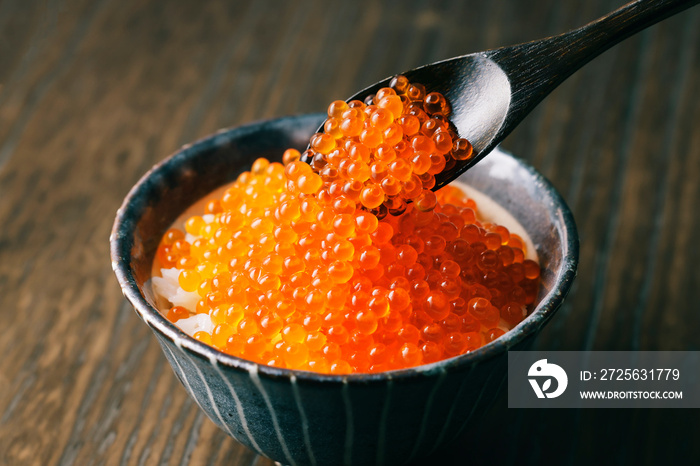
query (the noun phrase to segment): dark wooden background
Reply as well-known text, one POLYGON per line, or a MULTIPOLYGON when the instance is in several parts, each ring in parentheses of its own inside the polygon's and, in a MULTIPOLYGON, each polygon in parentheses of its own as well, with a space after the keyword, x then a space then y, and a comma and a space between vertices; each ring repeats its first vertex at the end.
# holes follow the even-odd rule
MULTIPOLYGON (((392 73, 451 56, 539 38, 579 26, 619 6, 623 0, 369 1, 288 1, 0 0, 0 351, 0 464, 119 464, 268 465, 272 463, 239 445, 206 419, 174 377, 153 337, 124 300, 109 265, 108 238, 116 209, 129 188, 152 165, 185 143, 224 127, 271 117, 325 110, 327 104, 392 73)), ((604 54, 561 85, 502 145, 532 163, 558 187, 576 215, 581 239, 579 275, 566 303, 539 337, 539 350, 700 350, 700 213, 700 6, 653 27, 604 54)), ((499 405, 490 419, 428 463, 472 464, 591 464, 697 464, 700 458, 698 410, 511 410, 499 405)))

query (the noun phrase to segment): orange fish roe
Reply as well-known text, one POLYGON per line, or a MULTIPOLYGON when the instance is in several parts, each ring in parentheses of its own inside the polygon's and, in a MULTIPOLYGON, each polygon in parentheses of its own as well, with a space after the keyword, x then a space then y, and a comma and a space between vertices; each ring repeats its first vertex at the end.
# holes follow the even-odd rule
POLYGON ((211 332, 198 330, 193 337, 224 352, 267 365, 327 373, 378 372, 429 363, 472 351, 500 336, 527 316, 526 306, 534 302, 538 290, 540 269, 536 261, 526 260, 523 240, 502 226, 480 222, 476 205, 459 188, 447 186, 433 193, 434 175, 454 163, 472 156, 471 143, 458 137, 448 121, 449 104, 440 93, 427 93, 423 86, 399 76, 364 102, 332 102, 323 133, 314 134, 304 155, 291 148, 283 154, 284 165, 259 159, 228 188, 221 198, 208 201, 203 216, 191 216, 185 223, 185 232, 172 228, 163 237, 155 258, 159 267, 178 269, 178 285, 184 292, 197 293, 198 301, 194 310, 176 306, 165 313, 173 323, 196 314, 208 314, 213 326, 211 332))

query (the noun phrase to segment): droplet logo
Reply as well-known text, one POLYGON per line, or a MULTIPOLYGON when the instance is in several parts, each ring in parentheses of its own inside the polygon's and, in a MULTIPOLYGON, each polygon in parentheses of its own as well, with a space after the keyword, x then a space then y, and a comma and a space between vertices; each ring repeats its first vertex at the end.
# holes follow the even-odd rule
POLYGON ((548 363, 546 359, 542 359, 535 362, 530 368, 528 372, 529 381, 538 398, 555 398, 561 395, 566 389, 568 382, 568 378, 566 373, 563 368, 555 364, 548 363), (550 392, 553 378, 557 381, 556 389, 550 392), (539 380, 543 380, 541 386, 539 380))

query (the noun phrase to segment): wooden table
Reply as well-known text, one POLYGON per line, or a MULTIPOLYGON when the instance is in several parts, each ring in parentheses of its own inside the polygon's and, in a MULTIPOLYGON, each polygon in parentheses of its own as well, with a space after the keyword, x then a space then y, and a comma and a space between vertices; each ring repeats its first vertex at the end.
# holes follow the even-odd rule
MULTIPOLYGON (((123 298, 109 265, 108 238, 115 212, 126 192, 147 169, 185 143, 223 127, 276 116, 322 111, 328 103, 395 72, 451 56, 547 36, 581 25, 620 5, 622 0, 386 1, 286 1, 0 0, 0 309, 5 330, 0 333, 0 464, 41 464, 270 464, 217 429, 185 394, 153 338, 123 298)), ((565 305, 542 333, 536 348, 563 350, 699 350, 700 226, 700 8, 696 7, 645 31, 604 54, 564 83, 502 145, 533 164, 558 187, 576 215, 581 241, 579 275, 565 305)), ((493 414, 508 421, 504 429, 489 421, 430 462, 533 464, 555 457, 559 464, 617 463, 644 464, 696 462, 700 457, 698 411, 692 410, 510 410, 500 405, 493 414)))

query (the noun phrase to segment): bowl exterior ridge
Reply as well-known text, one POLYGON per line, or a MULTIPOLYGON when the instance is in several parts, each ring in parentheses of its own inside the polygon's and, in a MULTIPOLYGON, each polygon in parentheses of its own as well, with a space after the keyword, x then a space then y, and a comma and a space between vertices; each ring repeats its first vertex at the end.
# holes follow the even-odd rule
MULTIPOLYGON (((258 452, 285 464, 402 464, 422 456, 455 438, 470 426, 470 421, 479 419, 503 392, 506 379, 506 358, 494 358, 462 367, 458 370, 439 369, 434 373, 396 379, 390 376, 381 381, 352 381, 347 378, 338 384, 318 383, 312 379, 300 379, 293 373, 287 378, 271 378, 262 376, 258 371, 232 371, 220 365, 216 358, 205 360, 171 340, 155 333, 165 355, 185 389, 212 421, 243 444, 258 452)), ((531 338, 516 345, 516 349, 528 349, 531 338)))
POLYGON ((153 331, 165 355, 185 389, 214 423, 251 449, 285 464, 400 464, 417 459, 458 436, 486 412, 505 387, 507 349, 529 349, 537 333, 559 307, 574 278, 578 256, 578 242, 575 225, 569 209, 551 184, 527 164, 501 151, 490 155, 465 174, 466 182, 491 195, 492 185, 479 186, 485 175, 507 168, 501 176, 521 191, 511 193, 539 215, 538 223, 546 219, 551 228, 528 224, 527 211, 515 216, 520 222, 537 230, 534 240, 542 262, 555 270, 545 277, 536 310, 506 335, 474 352, 421 367, 375 374, 327 375, 269 367, 224 354, 189 337, 157 311, 147 288, 153 257, 160 237, 185 207, 216 188, 234 179, 259 156, 278 161, 287 147, 304 148, 309 137, 325 117, 319 114, 276 119, 222 131, 184 147, 149 171, 129 193, 118 212, 110 239, 112 266, 126 298, 153 331))

